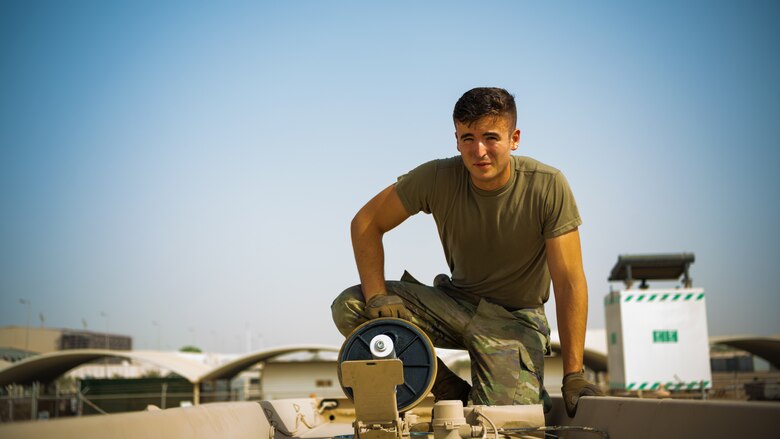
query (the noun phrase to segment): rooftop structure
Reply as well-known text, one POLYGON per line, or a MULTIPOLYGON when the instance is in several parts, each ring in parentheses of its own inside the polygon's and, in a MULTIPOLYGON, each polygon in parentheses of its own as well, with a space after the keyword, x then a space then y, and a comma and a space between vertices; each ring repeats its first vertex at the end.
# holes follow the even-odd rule
POLYGON ((626 289, 630 289, 636 280, 641 280, 640 288, 647 288, 647 280, 678 280, 682 275, 682 281, 685 288, 692 288, 692 280, 689 275, 689 267, 695 260, 694 254, 688 253, 681 253, 677 254, 624 255, 620 255, 615 265, 610 272, 609 281, 622 281, 626 285, 626 289))
POLYGON ((0 328, 0 348, 9 348, 27 351, 33 353, 45 353, 63 350, 76 349, 98 349, 121 350, 131 350, 133 346, 132 337, 127 335, 94 331, 57 328, 47 328, 16 326, 8 326, 0 328))

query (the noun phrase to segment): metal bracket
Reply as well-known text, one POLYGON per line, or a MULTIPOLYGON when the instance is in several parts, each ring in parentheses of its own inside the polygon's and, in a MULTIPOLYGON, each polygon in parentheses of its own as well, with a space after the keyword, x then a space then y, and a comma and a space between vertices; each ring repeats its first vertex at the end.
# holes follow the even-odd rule
POLYGON ((356 439, 395 439, 402 438, 404 432, 398 411, 396 397, 396 386, 404 383, 403 368, 402 360, 394 359, 385 360, 345 361, 341 363, 341 376, 343 385, 351 388, 353 392, 356 418, 354 425, 356 439))

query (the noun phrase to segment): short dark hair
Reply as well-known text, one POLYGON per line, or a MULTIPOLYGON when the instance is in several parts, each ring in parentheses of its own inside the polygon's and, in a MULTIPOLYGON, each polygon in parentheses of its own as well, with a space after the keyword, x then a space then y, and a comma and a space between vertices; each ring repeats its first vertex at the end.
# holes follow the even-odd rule
POLYGON ((455 105, 453 113, 453 121, 470 125, 482 118, 488 116, 498 117, 505 116, 509 117, 511 122, 511 129, 516 129, 517 113, 514 96, 502 88, 488 87, 478 87, 470 90, 462 95, 455 105))

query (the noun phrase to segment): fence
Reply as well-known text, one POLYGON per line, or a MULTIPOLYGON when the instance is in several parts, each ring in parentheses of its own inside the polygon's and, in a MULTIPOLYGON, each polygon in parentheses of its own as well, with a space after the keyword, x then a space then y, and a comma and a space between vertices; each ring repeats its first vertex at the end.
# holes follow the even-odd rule
MULTIPOLYGON (((143 410, 151 404, 162 409, 192 404, 193 400, 193 385, 182 379, 147 379, 142 380, 84 380, 78 389, 62 392, 57 387, 50 395, 36 383, 29 387, 18 387, 7 389, 7 394, 0 396, 0 422, 9 422, 25 420, 126 412, 143 410)), ((202 384, 200 395, 200 403, 242 400, 246 395, 238 391, 230 391, 225 383, 202 384)))

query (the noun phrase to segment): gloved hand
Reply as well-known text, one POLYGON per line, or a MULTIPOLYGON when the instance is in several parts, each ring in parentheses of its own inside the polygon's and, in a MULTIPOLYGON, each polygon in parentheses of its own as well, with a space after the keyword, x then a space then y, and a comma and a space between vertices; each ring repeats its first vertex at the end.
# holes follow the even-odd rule
POLYGON ((403 301, 399 296, 384 294, 379 294, 370 298, 366 304, 366 311, 370 319, 373 319, 381 317, 395 317, 407 320, 411 320, 411 314, 404 305, 403 301))
POLYGON ((576 413, 577 405, 580 397, 585 396, 604 396, 603 392, 595 385, 587 381, 584 377, 582 371, 568 374, 563 377, 562 388, 563 397, 567 413, 569 417, 574 417, 576 413))

